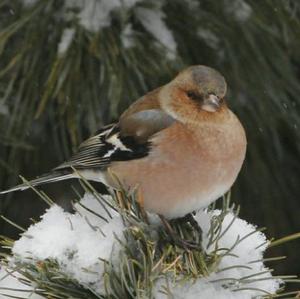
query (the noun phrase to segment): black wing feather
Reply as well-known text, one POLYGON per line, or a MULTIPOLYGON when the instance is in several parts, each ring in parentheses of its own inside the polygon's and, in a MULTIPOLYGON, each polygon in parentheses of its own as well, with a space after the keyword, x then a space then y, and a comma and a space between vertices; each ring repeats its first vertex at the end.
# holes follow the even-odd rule
POLYGON ((73 167, 77 169, 105 169, 114 161, 123 161, 142 158, 148 155, 150 148, 150 142, 142 143, 138 143, 133 136, 121 136, 119 124, 112 124, 102 128, 96 135, 88 139, 81 144, 78 149, 78 151, 67 161, 54 169, 56 170, 60 170, 73 167))

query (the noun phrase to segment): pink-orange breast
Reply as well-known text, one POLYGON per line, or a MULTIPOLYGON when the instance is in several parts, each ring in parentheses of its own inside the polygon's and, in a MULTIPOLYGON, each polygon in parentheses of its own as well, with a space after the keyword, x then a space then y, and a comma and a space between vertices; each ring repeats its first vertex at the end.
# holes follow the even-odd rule
POLYGON ((143 195, 144 205, 147 210, 161 214, 169 218, 181 217, 192 211, 206 206, 229 190, 238 175, 244 159, 246 147, 245 133, 238 120, 234 117, 233 122, 221 127, 213 126, 192 127, 188 128, 184 124, 176 123, 156 135, 152 139, 153 148, 149 155, 141 159, 114 163, 110 169, 121 181, 126 187, 131 188, 139 187, 143 195))

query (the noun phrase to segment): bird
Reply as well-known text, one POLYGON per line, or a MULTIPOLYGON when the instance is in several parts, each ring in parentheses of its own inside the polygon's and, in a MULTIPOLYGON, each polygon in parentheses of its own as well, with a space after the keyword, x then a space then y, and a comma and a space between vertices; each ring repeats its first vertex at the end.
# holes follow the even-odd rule
MULTIPOLYGON (((142 196, 141 203, 146 210, 163 216, 167 219, 180 218, 196 210, 204 208, 227 192, 236 180, 245 158, 247 143, 245 131, 237 116, 229 108, 225 97, 227 88, 227 84, 223 76, 215 69, 204 65, 193 65, 182 70, 170 82, 147 93, 129 106, 121 115, 118 122, 104 126, 96 134, 85 141, 79 146, 78 150, 70 159, 56 167, 48 173, 30 181, 30 185, 34 186, 83 176, 88 180, 101 182, 113 188, 118 188, 115 178, 128 190, 138 189, 142 196)), ((1 194, 30 188, 26 183, 1 192, 1 194)))

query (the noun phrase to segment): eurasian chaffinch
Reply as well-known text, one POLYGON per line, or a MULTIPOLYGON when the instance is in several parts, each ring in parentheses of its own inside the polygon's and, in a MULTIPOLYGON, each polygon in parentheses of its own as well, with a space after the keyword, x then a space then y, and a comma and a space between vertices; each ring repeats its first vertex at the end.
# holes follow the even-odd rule
MULTIPOLYGON (((98 133, 81 144, 77 152, 66 162, 55 168, 49 173, 31 181, 32 186, 74 178, 78 178, 78 172, 88 180, 99 181, 109 186, 117 188, 116 183, 111 174, 117 176, 120 182, 128 189, 138 187, 142 195, 144 208, 149 211, 154 212, 169 218, 181 217, 195 210, 205 207, 228 191, 236 179, 245 157, 246 147, 246 139, 243 127, 233 112, 228 108, 224 98, 226 91, 226 83, 224 78, 218 71, 206 66, 198 65, 189 67, 181 72, 169 83, 148 93, 136 101, 121 115, 119 122, 103 127, 98 133)), ((27 189, 29 185, 23 184, 0 193, 27 189)))

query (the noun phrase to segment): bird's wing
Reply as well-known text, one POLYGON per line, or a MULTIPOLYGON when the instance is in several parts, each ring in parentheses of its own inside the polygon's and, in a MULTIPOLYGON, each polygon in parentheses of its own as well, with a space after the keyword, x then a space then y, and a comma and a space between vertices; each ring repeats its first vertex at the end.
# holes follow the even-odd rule
POLYGON ((119 123, 106 126, 101 129, 98 134, 88 139, 79 146, 78 151, 66 162, 53 170, 61 170, 72 167, 79 169, 93 169, 91 168, 106 169, 113 161, 125 161, 142 158, 148 155, 151 148, 151 136, 172 124, 175 121, 160 109, 155 101, 149 101, 149 97, 145 96, 133 104, 122 116, 119 123))
POLYGON ((95 168, 100 169, 105 169, 114 161, 130 160, 131 159, 140 158, 148 154, 149 148, 149 144, 136 144, 131 136, 122 137, 120 134, 120 126, 117 124, 111 124, 104 127, 98 132, 98 134, 84 141, 79 147, 77 152, 67 161, 55 168, 54 170, 61 170, 73 167, 77 169, 91 169, 95 168))
POLYGON ((120 126, 122 135, 127 136, 133 136, 137 142, 141 143, 145 142, 150 139, 152 135, 168 127, 173 124, 175 120, 161 109, 160 103, 158 99, 158 94, 161 88, 159 88, 151 92, 150 92, 138 100, 134 103, 121 115, 120 120, 120 126))

